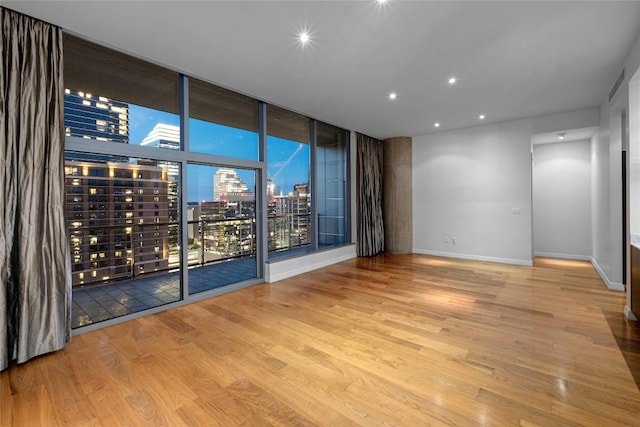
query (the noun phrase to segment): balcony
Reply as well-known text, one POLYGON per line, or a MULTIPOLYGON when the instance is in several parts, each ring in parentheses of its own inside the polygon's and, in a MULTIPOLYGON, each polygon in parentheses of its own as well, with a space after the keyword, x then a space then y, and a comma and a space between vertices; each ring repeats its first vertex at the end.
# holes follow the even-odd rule
MULTIPOLYGON (((77 328, 113 318, 131 314, 178 301, 182 298, 181 293, 180 253, 178 242, 178 224, 173 222, 146 224, 122 224, 106 226, 84 226, 80 223, 70 226, 72 257, 74 272, 72 315, 72 327, 77 328), (100 272, 94 275, 92 271, 100 272)), ((236 283, 256 278, 256 223, 252 217, 187 221, 189 294, 192 295, 236 283)), ((268 216, 270 257, 274 258, 309 249, 309 214, 283 214, 268 216)))

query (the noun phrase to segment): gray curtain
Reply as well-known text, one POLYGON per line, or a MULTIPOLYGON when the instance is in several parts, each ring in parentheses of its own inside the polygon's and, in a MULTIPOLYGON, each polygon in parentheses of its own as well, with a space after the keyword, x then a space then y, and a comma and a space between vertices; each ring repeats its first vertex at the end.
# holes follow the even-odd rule
POLYGON ((64 143, 62 59, 62 31, 58 28, 4 8, 0 8, 0 20, 2 27, 0 46, 2 65, 0 69, 0 207, 3 223, 0 227, 0 370, 4 369, 15 359, 19 364, 33 357, 62 348, 70 338, 70 304, 71 292, 69 251, 66 237, 64 211, 64 143))
POLYGON ((383 198, 383 145, 382 141, 357 133, 357 216, 358 220, 357 229, 357 256, 372 256, 384 250, 383 198))

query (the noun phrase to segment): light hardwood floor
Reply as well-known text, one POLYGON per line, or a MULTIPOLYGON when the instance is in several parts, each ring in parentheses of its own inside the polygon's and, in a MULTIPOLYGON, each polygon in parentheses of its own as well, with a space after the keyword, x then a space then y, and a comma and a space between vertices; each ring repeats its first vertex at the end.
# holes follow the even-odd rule
POLYGON ((608 291, 589 263, 538 259, 532 268, 413 255, 383 255, 369 259, 356 259, 273 284, 264 284, 75 337, 64 350, 6 370, 0 374, 0 426, 77 425, 226 426, 303 425, 424 426, 430 425, 507 426, 640 425, 640 326, 623 318, 624 293, 608 291))

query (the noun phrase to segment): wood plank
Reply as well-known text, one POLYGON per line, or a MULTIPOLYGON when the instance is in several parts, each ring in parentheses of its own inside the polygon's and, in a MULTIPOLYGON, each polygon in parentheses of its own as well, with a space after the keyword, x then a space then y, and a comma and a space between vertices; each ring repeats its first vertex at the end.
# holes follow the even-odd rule
POLYGON ((608 290, 588 262, 536 259, 533 268, 417 255, 382 254, 372 258, 351 260, 273 284, 262 284, 75 337, 64 350, 0 372, 0 426, 49 425, 212 425, 264 426, 279 425, 395 425, 399 426, 508 425, 533 426, 562 425, 638 425, 640 406, 640 327, 622 316, 626 295, 608 290))

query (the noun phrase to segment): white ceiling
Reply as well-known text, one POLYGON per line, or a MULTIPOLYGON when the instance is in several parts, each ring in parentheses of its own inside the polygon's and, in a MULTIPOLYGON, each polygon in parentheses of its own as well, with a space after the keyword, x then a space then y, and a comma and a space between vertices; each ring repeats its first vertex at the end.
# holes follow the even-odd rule
POLYGON ((625 58, 640 32, 640 2, 433 2, 389 0, 384 6, 374 1, 233 1, 167 2, 145 1, 49 1, 3 1, 4 6, 56 24, 73 33, 234 90, 340 126, 381 138, 404 135, 411 136, 437 131, 432 124, 441 122, 440 131, 479 125, 478 114, 485 113, 487 123, 599 106, 616 80, 625 58), (296 33, 306 28, 313 39, 303 49, 296 40, 296 33), (460 81, 451 88, 446 82, 451 75, 460 81), (399 95, 393 102, 386 97, 392 90, 399 95))

